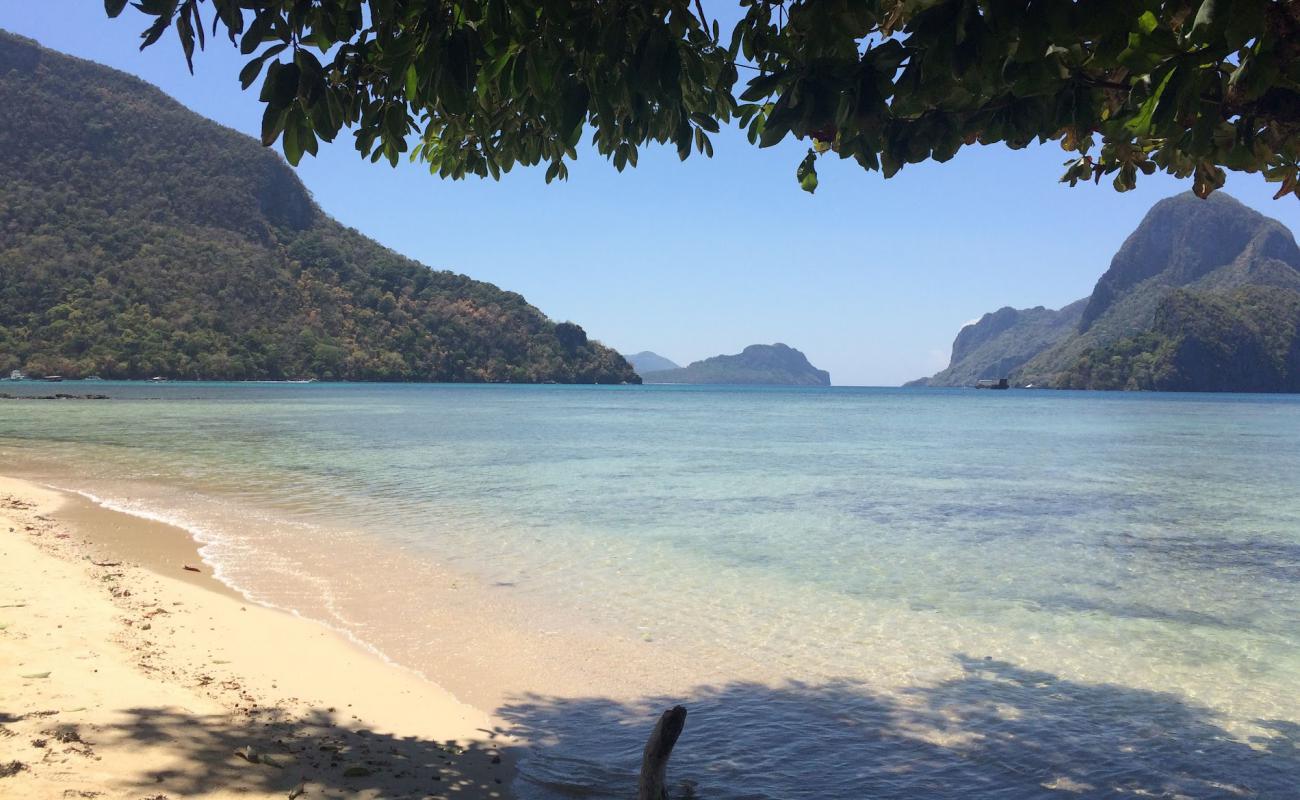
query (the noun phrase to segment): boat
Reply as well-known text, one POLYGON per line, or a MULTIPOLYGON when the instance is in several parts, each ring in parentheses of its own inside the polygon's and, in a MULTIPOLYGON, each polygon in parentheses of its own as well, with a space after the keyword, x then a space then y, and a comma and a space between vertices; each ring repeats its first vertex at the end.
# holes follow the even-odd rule
POLYGON ((65 379, 60 375, 46 375, 41 379, 47 382, 61 382, 65 379))
POLYGON ((980 389, 1009 389, 1009 382, 1007 378, 1002 378, 998 379, 981 379, 976 382, 975 388, 980 389))
POLYGON ((18 369, 13 369, 9 375, 8 380, 13 381, 20 381, 27 380, 27 375, 18 369))
POLYGON ((159 376, 155 376, 148 380, 151 382, 167 382, 169 379, 165 377, 159 376))

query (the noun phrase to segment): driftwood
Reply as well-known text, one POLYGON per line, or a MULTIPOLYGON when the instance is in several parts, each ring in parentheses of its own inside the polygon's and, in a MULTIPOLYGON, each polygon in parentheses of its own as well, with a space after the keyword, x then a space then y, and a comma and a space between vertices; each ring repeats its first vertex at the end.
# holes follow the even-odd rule
POLYGON ((666 785, 666 767, 672 751, 684 727, 687 710, 682 706, 675 706, 662 714, 649 738, 644 751, 638 789, 638 800, 667 800, 668 796, 666 785))

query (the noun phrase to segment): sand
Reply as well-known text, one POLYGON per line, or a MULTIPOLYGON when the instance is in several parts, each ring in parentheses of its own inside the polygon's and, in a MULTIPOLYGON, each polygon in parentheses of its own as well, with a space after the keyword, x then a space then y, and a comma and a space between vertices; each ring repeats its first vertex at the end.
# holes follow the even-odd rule
POLYGON ((0 797, 7 798, 389 798, 509 798, 515 742, 501 732, 489 715, 463 704, 435 684, 384 660, 315 622, 250 603, 210 577, 190 537, 179 529, 111 511, 25 481, 0 478, 0 797))

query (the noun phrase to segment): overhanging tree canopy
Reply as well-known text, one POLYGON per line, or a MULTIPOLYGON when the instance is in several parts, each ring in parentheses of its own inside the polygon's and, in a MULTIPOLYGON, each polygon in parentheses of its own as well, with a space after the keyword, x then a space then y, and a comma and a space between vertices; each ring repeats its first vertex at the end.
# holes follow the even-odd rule
MULTIPOLYGON (((684 160, 693 150, 712 155, 711 133, 734 121, 762 148, 793 137, 811 145, 795 174, 805 190, 817 188, 816 158, 833 153, 890 177, 908 163, 949 160, 965 145, 1003 143, 1014 149, 1053 139, 1072 155, 1062 180, 1071 183, 1110 176, 1122 192, 1156 170, 1187 178, 1201 197, 1223 185, 1226 170, 1256 172, 1281 185, 1276 197, 1300 193, 1300 1, 1277 0, 738 0, 742 17, 727 36, 696 0, 139 0, 132 4, 154 19, 142 36, 144 48, 175 28, 188 61, 205 42, 205 28, 226 34, 250 60, 239 76, 246 89, 261 79, 264 145, 279 141, 291 164, 348 128, 362 156, 394 163, 407 151, 441 177, 497 176, 518 164, 547 164, 546 179, 563 178, 586 130, 595 148, 622 171, 649 142, 672 144, 684 160)), ((104 0, 109 16, 118 16, 128 0, 104 0)))

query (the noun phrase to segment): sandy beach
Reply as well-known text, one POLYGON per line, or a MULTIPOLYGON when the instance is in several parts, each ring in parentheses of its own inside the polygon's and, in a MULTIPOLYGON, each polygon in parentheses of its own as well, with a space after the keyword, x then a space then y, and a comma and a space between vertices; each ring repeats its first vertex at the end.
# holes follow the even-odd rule
POLYGON ((510 741, 490 718, 420 676, 388 663, 320 624, 250 603, 209 576, 190 537, 182 530, 97 507, 86 500, 16 479, 0 478, 0 797, 9 798, 438 798, 507 798, 513 774, 510 741))

